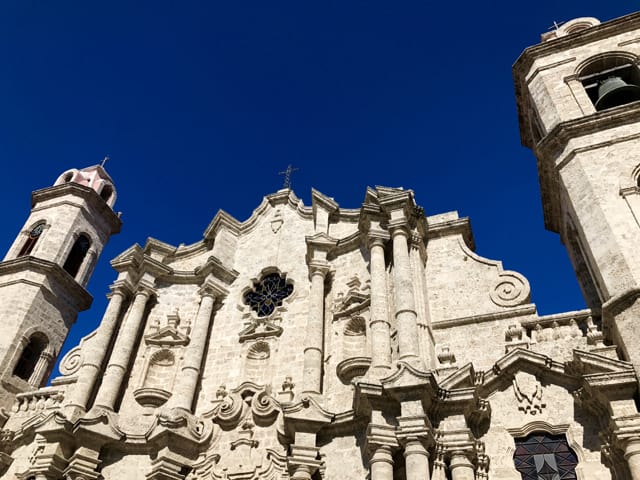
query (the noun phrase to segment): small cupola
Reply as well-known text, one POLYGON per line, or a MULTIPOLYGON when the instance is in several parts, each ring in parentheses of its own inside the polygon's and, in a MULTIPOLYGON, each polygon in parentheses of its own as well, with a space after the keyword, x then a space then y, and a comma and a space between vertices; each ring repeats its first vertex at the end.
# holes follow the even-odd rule
POLYGON ((69 169, 60 175, 54 184, 56 186, 71 182, 93 189, 105 201, 109 207, 113 208, 116 200, 116 192, 113 181, 102 165, 96 165, 80 169, 69 169))

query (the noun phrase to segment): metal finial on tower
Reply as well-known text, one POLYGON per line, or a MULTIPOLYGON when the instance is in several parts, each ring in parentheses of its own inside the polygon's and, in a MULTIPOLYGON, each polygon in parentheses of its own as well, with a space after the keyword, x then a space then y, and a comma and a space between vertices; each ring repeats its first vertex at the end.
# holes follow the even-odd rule
POLYGON ((564 21, 558 22, 554 21, 552 26, 548 28, 548 30, 552 30, 552 29, 557 31, 561 25, 562 27, 562 25, 567 22, 564 21))
POLYGON ((291 187, 291 174, 294 172, 299 170, 298 168, 294 168, 290 163, 287 167, 287 169, 278 173, 280 175, 284 175, 283 188, 286 189, 290 189, 291 187))
POLYGON ((102 160, 100 165, 101 165, 103 168, 105 164, 109 159, 110 161, 110 157, 109 155, 105 155, 105 156, 102 160))

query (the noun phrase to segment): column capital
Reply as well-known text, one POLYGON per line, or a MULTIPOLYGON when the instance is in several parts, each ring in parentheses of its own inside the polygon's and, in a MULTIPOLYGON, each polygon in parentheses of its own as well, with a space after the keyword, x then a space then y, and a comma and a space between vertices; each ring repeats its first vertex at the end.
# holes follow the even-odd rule
POLYGON ((390 220, 387 227, 392 237, 399 235, 403 235, 409 239, 411 235, 411 231, 409 223, 407 219, 403 218, 397 218, 399 219, 390 220))
POLYGON ((201 297, 210 297, 216 299, 223 298, 228 293, 226 289, 223 288, 215 282, 209 279, 204 281, 198 291, 198 292, 201 297))
POLYGON ((135 296, 144 296, 148 299, 156 295, 157 295, 157 291, 154 286, 146 282, 142 283, 141 281, 138 285, 135 291, 135 296))
POLYGON ((313 259, 308 265, 309 270, 309 274, 311 277, 317 274, 321 275, 324 279, 330 270, 330 265, 326 262, 318 261, 313 259))
POLYGON ((384 247, 390 237, 388 233, 382 230, 369 230, 366 235, 367 245, 369 249, 375 246, 380 246, 384 247))
POLYGON ((400 447, 396 435, 396 428, 390 425, 381 425, 370 423, 367 428, 367 434, 365 438, 366 444, 366 449, 373 455, 377 449, 388 449, 390 452, 400 447))
POLYGON ((457 467, 468 467, 472 465, 471 457, 474 453, 470 450, 466 449, 456 449, 449 451, 450 464, 450 468, 453 469, 457 467))
POLYGON ((388 445, 371 445, 370 447, 369 464, 378 463, 387 463, 393 466, 393 448, 388 445))
POLYGON ((414 437, 412 438, 406 439, 402 442, 404 447, 404 454, 405 458, 410 455, 422 455, 429 458, 429 453, 427 449, 426 442, 423 438, 414 437))
POLYGON ((111 299, 115 295, 120 295, 124 297, 130 296, 133 290, 131 286, 127 281, 121 280, 116 280, 110 287, 110 293, 106 296, 111 299))

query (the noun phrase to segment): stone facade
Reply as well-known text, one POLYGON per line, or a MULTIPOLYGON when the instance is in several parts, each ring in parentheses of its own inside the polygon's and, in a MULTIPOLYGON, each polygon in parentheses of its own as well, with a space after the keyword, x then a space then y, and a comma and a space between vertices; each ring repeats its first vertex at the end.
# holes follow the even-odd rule
MULTIPOLYGON (((636 67, 640 48, 640 13, 605 23, 589 18, 569 22, 523 53, 514 68, 523 143, 537 153, 546 225, 560 234, 569 251, 590 309, 539 316, 530 300, 530 285, 523 276, 476 254, 469 221, 452 212, 426 217, 409 189, 380 187, 366 189, 362 207, 348 210, 316 190, 308 207, 288 189, 269 195, 243 223, 220 211, 197 243, 175 247, 151 238, 144 247, 134 245, 111 262, 118 275, 100 326, 61 360, 61 375, 44 388, 29 381, 4 415, 0 449, 0 477, 10 479, 252 480, 256 479, 489 480, 560 478, 640 480, 640 415, 637 409, 640 356, 634 320, 639 316, 640 238, 640 159, 635 153, 640 132, 640 102, 597 110, 588 92, 594 74, 636 67), (529 455, 526 442, 540 442, 541 447, 529 455)), ((58 247, 74 232, 89 232, 97 257, 108 236, 118 230, 111 210, 116 193, 81 185, 86 176, 63 176, 61 185, 35 193, 60 233, 37 239, 37 249, 24 254, 26 237, 41 217, 37 201, 23 233, 0 266, 2 312, 40 310, 38 317, 24 314, 12 320, 17 333, 39 326, 71 324, 91 269, 85 264, 41 296, 27 297, 20 292, 49 284, 66 253, 58 247), (76 196, 87 201, 67 211, 76 196)), ((23 355, 15 343, 2 346, 6 377, 17 376, 6 355, 23 355)), ((67 329, 54 330, 63 340, 67 329)))

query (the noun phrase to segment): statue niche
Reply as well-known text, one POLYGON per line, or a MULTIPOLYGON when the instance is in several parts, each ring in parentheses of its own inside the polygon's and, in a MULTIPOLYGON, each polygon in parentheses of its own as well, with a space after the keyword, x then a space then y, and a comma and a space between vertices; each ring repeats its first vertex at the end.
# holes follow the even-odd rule
POLYGON ((133 393, 137 402, 144 407, 154 408, 163 405, 171 396, 177 372, 177 363, 176 358, 182 358, 182 350, 189 342, 190 325, 188 321, 182 324, 177 310, 172 314, 168 315, 164 327, 158 322, 151 324, 150 328, 151 332, 144 337, 146 347, 145 356, 146 360, 138 387, 133 393))

